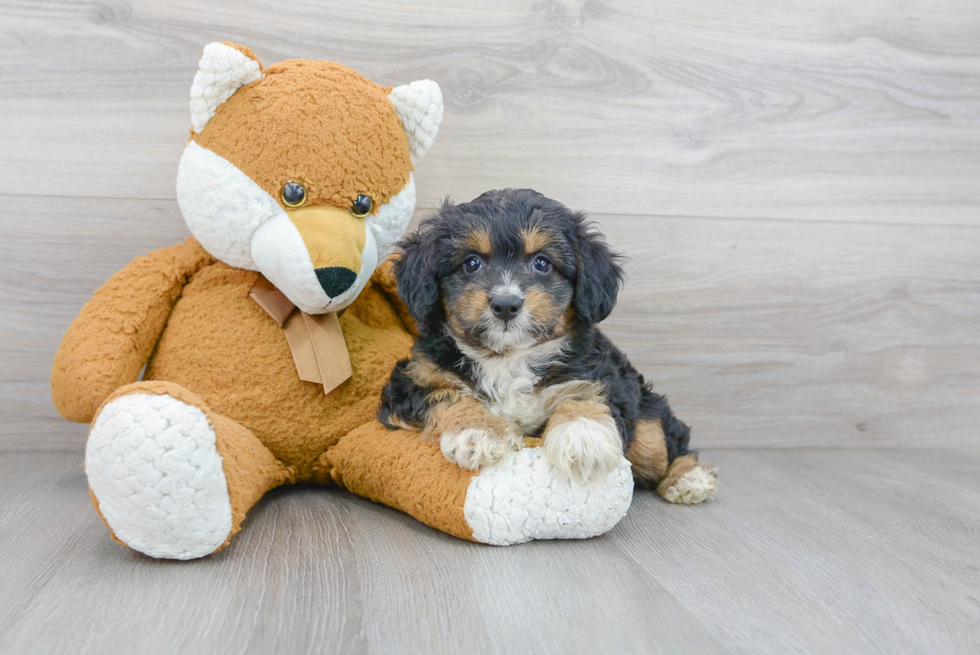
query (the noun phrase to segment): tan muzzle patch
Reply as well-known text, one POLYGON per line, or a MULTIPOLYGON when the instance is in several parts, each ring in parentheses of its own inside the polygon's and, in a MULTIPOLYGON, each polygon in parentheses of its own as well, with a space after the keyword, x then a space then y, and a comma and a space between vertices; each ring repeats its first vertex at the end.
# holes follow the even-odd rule
POLYGON ((360 273, 362 266, 362 255, 366 242, 366 225, 364 219, 355 218, 348 210, 325 205, 309 206, 287 212, 289 218, 298 231, 308 251, 314 269, 335 268, 345 268, 356 275, 360 273))

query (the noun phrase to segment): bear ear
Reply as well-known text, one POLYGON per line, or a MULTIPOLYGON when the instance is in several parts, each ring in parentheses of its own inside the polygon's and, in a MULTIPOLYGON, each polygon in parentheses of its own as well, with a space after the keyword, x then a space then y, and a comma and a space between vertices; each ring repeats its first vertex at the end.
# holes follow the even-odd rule
POLYGON ((431 146, 438 132, 443 116, 443 97, 439 85, 431 80, 421 80, 393 88, 389 95, 408 138, 413 164, 421 159, 431 146))
POLYGON ((235 44, 214 42, 206 45, 199 63, 199 70, 195 75, 190 94, 191 98, 190 103, 192 127, 194 131, 200 133, 212 118, 218 106, 224 102, 239 88, 262 77, 262 64, 249 49, 235 44))

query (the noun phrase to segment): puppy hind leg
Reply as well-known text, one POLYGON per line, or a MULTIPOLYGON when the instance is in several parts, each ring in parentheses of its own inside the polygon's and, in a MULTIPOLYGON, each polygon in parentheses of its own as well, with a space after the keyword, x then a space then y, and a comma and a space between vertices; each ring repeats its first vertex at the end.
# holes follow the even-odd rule
POLYGON ((687 454, 676 459, 672 462, 664 477, 657 485, 657 493, 668 502, 679 504, 697 504, 712 497, 716 492, 718 484, 717 468, 698 462, 696 454, 687 454))
MULTIPOLYGON (((716 468, 699 462, 696 453, 686 452, 670 460, 669 435, 665 435, 660 420, 640 420, 637 425, 633 441, 625 453, 631 463, 635 480, 643 486, 656 485, 656 492, 668 502, 680 504, 697 504, 713 496, 717 489, 718 479, 716 468)), ((686 426, 680 425, 684 427, 684 438, 687 434, 686 426)), ((684 443, 686 451, 686 437, 684 443)))
POLYGON ((642 420, 637 423, 632 442, 626 451, 626 457, 630 461, 634 478, 640 485, 645 487, 656 484, 664 475, 669 465, 669 456, 664 434, 659 420, 642 420))

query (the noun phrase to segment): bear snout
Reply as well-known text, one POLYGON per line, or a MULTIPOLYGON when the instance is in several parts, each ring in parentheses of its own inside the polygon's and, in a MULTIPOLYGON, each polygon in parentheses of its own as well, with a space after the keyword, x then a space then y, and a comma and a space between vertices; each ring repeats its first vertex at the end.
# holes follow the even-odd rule
POLYGON ((349 289, 354 283, 357 277, 357 273, 345 267, 326 267, 315 269, 315 273, 320 285, 329 298, 335 298, 349 289))

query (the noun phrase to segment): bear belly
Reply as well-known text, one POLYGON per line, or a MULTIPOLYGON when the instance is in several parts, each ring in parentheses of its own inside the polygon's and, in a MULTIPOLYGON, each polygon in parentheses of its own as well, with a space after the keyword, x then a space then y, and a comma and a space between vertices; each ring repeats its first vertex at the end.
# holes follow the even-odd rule
POLYGON ((247 295, 258 274, 216 263, 201 270, 188 282, 174 307, 144 375, 145 380, 164 380, 180 384, 203 399, 212 410, 235 420, 252 431, 284 465, 295 468, 297 481, 309 480, 317 457, 356 427, 375 419, 381 391, 398 359, 408 357, 413 340, 385 292, 371 282, 340 319, 351 360, 353 376, 326 396, 321 385, 299 379, 283 330, 247 295))

